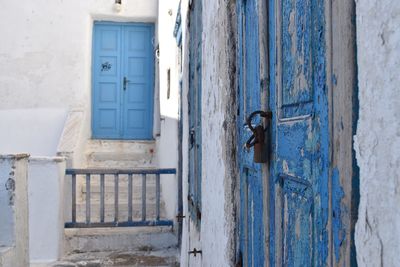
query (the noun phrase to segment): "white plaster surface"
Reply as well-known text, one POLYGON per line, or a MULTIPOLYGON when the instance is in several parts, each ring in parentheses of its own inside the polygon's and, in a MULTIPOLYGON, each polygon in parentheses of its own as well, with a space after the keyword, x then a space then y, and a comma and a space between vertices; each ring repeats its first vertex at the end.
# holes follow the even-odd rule
POLYGON ((88 115, 83 109, 76 109, 76 108, 69 111, 63 128, 61 136, 58 143, 57 150, 57 156, 62 156, 67 158, 67 166, 76 168, 84 166, 84 150, 86 142, 85 133, 85 129, 87 133, 89 127, 89 123, 87 119, 88 115))
MULTIPOLYGON (((183 134, 182 139, 182 175, 183 179, 182 183, 183 213, 186 217, 182 221, 182 228, 181 247, 180 260, 181 266, 189 266, 189 259, 188 252, 191 248, 190 239, 193 238, 193 233, 190 233, 190 229, 194 226, 189 224, 188 204, 187 200, 188 192, 188 164, 189 166, 188 157, 189 157, 188 150, 189 131, 188 112, 188 80, 187 78, 189 74, 188 62, 189 58, 188 47, 189 43, 187 21, 188 19, 186 15, 188 11, 188 0, 182 0, 181 4, 182 46, 182 66, 183 64, 182 73, 182 97, 181 101, 182 107, 183 134)), ((175 14, 176 14, 178 6, 174 7, 175 14)))
MULTIPOLYGON (((181 265, 186 266, 230 266, 229 253, 230 247, 229 238, 233 233, 233 219, 231 215, 232 200, 226 200, 230 189, 226 179, 233 179, 228 176, 226 165, 230 163, 224 160, 227 149, 224 145, 225 135, 230 133, 225 133, 223 126, 226 119, 225 115, 228 100, 227 92, 231 91, 230 81, 233 77, 229 75, 227 67, 228 63, 228 55, 233 52, 227 48, 227 40, 228 36, 227 27, 227 7, 224 1, 207 0, 202 1, 203 17, 202 72, 202 217, 200 230, 188 219, 184 219, 181 255, 181 265), (201 256, 194 257, 187 252, 195 248, 202 251, 201 256)), ((183 96, 184 136, 183 150, 186 154, 188 147, 187 140, 188 124, 187 96, 188 90, 187 80, 188 76, 188 39, 187 18, 187 1, 182 1, 184 59, 183 64, 184 74, 183 96)), ((184 154, 183 190, 184 210, 189 218, 188 207, 186 197, 188 193, 187 180, 188 167, 187 155, 184 154)))
MULTIPOLYGON (((159 1, 159 14, 158 18, 159 24, 158 38, 160 42, 159 77, 160 103, 160 136, 157 140, 156 147, 158 162, 160 168, 178 168, 178 126, 179 96, 179 87, 177 59, 177 46, 173 34, 175 25, 176 11, 179 0, 159 1), (169 68, 171 72, 170 77, 170 94, 168 99, 168 84, 167 71, 169 68)), ((175 218, 177 210, 177 192, 178 184, 176 175, 165 175, 161 177, 162 191, 162 197, 164 201, 166 214, 168 218, 175 218)))
POLYGON ((400 65, 400 6, 398 0, 389 0, 373 1, 357 0, 357 38, 360 114, 355 142, 355 147, 357 155, 357 162, 360 168, 360 194, 359 218, 356 227, 356 242, 357 258, 359 266, 399 266, 400 262, 400 174, 399 170, 400 162, 400 77, 399 73, 400 65))
POLYGON ((6 156, 0 155, 0 243, 0 262, 2 267, 29 266, 29 251, 28 236, 29 232, 28 219, 28 197, 27 174, 27 155, 23 154, 19 155, 8 155, 6 156))
POLYGON ((229 76, 227 68, 228 64, 227 60, 228 54, 232 52, 227 50, 227 32, 226 5, 225 1, 206 0, 203 3, 203 48, 202 93, 202 169, 202 219, 201 232, 202 266, 230 266, 229 262, 227 258, 228 248, 228 236, 232 233, 229 222, 231 218, 228 216, 229 210, 225 209, 226 205, 226 201, 232 201, 226 199, 226 194, 229 188, 225 187, 226 167, 224 145, 225 135, 223 127, 225 119, 225 102, 228 96, 224 95, 230 84, 230 79, 235 78, 229 76))
MULTIPOLYGON (((121 12, 116 12, 114 8, 115 0, 101 0, 37 1, 23 0, 18 2, 14 1, 7 1, 1 4, 0 15, 0 33, 2 40, 0 47, 0 62, 7 63, 0 66, 0 110, 28 109, 32 111, 36 109, 62 109, 65 113, 77 108, 84 112, 80 122, 76 122, 79 113, 73 113, 65 129, 62 141, 57 152, 71 158, 68 164, 79 168, 82 164, 81 151, 83 146, 81 140, 85 141, 90 138, 91 132, 90 126, 91 116, 91 66, 93 21, 97 20, 123 22, 157 22, 158 0, 123 0, 121 12), (71 141, 78 141, 74 145, 71 141)), ((32 135, 20 137, 22 141, 15 143, 9 142, 1 134, 17 135, 21 133, 14 131, 10 132, 6 127, 15 122, 7 118, 10 114, 4 113, 5 120, 0 117, 0 140, 6 144, 0 143, 0 153, 26 151, 35 146, 32 155, 43 156, 54 156, 57 145, 52 143, 52 149, 45 149, 50 141, 60 137, 60 133, 54 134, 46 115, 38 114, 33 118, 26 114, 20 114, 18 125, 24 129, 25 124, 35 127, 27 132, 32 135), (42 139, 35 139, 36 132, 41 132, 42 139)), ((56 125, 65 123, 65 119, 58 118, 56 125)), ((154 117, 158 119, 157 112, 154 117)))
POLYGON ((51 107, 66 108, 79 105, 89 107, 90 103, 92 30, 93 20, 126 21, 139 21, 156 22, 158 0, 123 0, 123 9, 119 14, 113 10, 115 0, 94 0, 82 1, 78 0, 60 1, 52 1, 40 0, 36 1, 22 0, 20 1, 3 1, 0 10, 0 30, 2 42, 0 48, 0 61, 7 64, 0 64, 0 92, 2 96, 0 100, 0 109, 51 107))
MULTIPOLYGON (((6 154, 13 153, 19 153, 23 152, 38 156, 55 156, 59 139, 62 131, 66 116, 66 110, 64 109, 45 108, 37 109, 18 109, 2 110, 0 109, 0 153, 6 154)), ((1 83, 0 81, 0 95, 1 93, 1 83)), ((1 98, 3 100, 3 94, 1 98)))
POLYGON ((62 158, 56 158, 31 158, 29 161, 28 182, 29 204, 29 228, 31 229, 29 234, 30 262, 48 262, 55 261, 61 258, 63 251, 64 229, 64 205, 63 207, 64 194, 65 160, 62 158))

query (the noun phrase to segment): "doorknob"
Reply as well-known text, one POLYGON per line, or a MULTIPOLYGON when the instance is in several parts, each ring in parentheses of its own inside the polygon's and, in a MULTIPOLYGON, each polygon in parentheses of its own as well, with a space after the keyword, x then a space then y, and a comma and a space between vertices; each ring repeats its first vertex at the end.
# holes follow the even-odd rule
POLYGON ((129 80, 128 80, 125 76, 123 79, 123 90, 126 90, 127 84, 131 81, 129 80))

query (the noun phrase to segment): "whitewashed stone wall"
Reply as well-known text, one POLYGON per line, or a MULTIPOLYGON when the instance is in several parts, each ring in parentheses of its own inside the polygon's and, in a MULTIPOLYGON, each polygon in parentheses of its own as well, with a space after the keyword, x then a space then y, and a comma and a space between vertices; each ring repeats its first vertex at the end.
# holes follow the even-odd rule
MULTIPOLYGON (((0 10, 0 35, 2 40, 0 47, 0 108, 3 112, 0 116, 11 116, 14 109, 22 110, 28 114, 20 118, 21 129, 35 129, 29 132, 31 136, 23 140, 37 140, 20 149, 20 145, 28 142, 19 142, 20 130, 0 125, 0 130, 16 138, 7 140, 7 145, 15 149, 38 156, 55 156, 55 154, 36 153, 36 148, 32 143, 40 144, 39 140, 48 133, 47 129, 50 124, 42 124, 42 121, 51 120, 61 112, 65 113, 62 118, 58 118, 57 124, 64 124, 68 112, 72 109, 81 109, 84 115, 81 119, 83 126, 76 129, 69 127, 68 131, 76 131, 86 140, 90 138, 91 132, 90 126, 91 116, 91 73, 92 35, 93 21, 98 20, 132 22, 157 22, 158 8, 158 0, 122 0, 122 11, 116 12, 114 8, 115 0, 86 0, 52 1, 40 0, 36 1, 23 0, 19 1, 3 1, 0 10), (33 116, 38 109, 47 109, 49 112, 33 116)), ((51 151, 56 150, 62 129, 50 137, 50 141, 57 140, 51 151)), ((155 103, 158 103, 158 90, 155 90, 155 103)), ((155 108, 155 121, 158 121, 158 109, 155 108)), ((0 149, 0 153, 11 153, 0 149)), ((74 161, 80 157, 74 156, 74 161)), ((65 148, 63 143, 60 148, 65 148)), ((60 152, 72 152, 61 150, 60 152)))
MULTIPOLYGON (((188 218, 186 197, 188 193, 187 189, 188 155, 184 155, 184 187, 183 196, 186 219, 184 219, 181 257, 181 266, 232 266, 234 257, 235 245, 235 228, 233 186, 235 182, 234 167, 235 162, 233 140, 235 140, 235 126, 233 117, 235 108, 232 94, 235 95, 234 86, 235 74, 231 68, 235 63, 235 48, 231 46, 236 42, 231 35, 232 29, 231 22, 234 18, 230 12, 235 7, 233 1, 227 5, 227 1, 202 0, 203 10, 202 59, 202 103, 202 217, 200 231, 188 218), (196 257, 189 255, 187 251, 195 249, 202 250, 202 254, 196 257)), ((182 1, 184 58, 184 64, 183 106, 184 122, 183 151, 187 152, 188 113, 187 109, 188 77, 188 33, 186 16, 188 5, 187 1, 182 1)))
POLYGON ((64 158, 55 157, 51 158, 36 158, 29 158, 28 177, 29 217, 29 245, 30 263, 43 263, 56 261, 60 259, 63 255, 64 227, 64 192, 65 162, 64 158))
MULTIPOLYGON (((176 42, 173 36, 177 8, 180 0, 175 0, 163 1, 159 1, 158 25, 158 34, 160 54, 159 61, 159 89, 160 93, 159 97, 160 105, 160 128, 159 132, 160 136, 157 140, 156 152, 158 164, 160 168, 178 168, 178 123, 179 101, 179 83, 177 55, 178 49, 176 42), (168 79, 168 69, 170 71, 169 82, 168 79)), ((166 206, 166 214, 168 218, 175 218, 177 210, 177 192, 178 186, 177 175, 165 175, 161 177, 162 187, 162 197, 166 206)))
POLYGON ((28 218, 28 194, 27 165, 28 155, 24 154, 18 155, 0 155, 0 243, 0 266, 4 267, 29 266, 29 250, 28 237, 29 233, 28 218))
POLYGON ((375 1, 357 0, 357 38, 360 114, 355 144, 357 155, 357 161, 360 168, 360 194, 359 218, 356 227, 356 242, 357 258, 359 266, 399 266, 400 260, 400 169, 400 58, 400 6, 398 0, 387 0, 375 1))
POLYGON ((0 91, 2 96, 0 100, 0 109, 51 107, 66 108, 77 105, 90 106, 91 72, 92 28, 92 20, 126 21, 138 21, 157 22, 158 0, 123 0, 123 9, 119 14, 113 10, 114 0, 86 0, 52 1, 40 0, 36 1, 22 0, 20 1, 3 1, 0 10, 0 32, 2 41, 0 47, 0 61, 4 63, 0 65, 0 91))

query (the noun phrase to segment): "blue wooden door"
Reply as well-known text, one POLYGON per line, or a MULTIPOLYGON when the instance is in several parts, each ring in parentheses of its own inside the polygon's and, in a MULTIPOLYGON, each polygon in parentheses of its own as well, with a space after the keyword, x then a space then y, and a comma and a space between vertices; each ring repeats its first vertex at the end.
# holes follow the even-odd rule
POLYGON ((152 40, 154 33, 154 24, 130 24, 102 23, 98 22, 94 26, 93 51, 93 65, 92 122, 92 133, 94 138, 109 139, 152 139, 153 113, 154 62, 152 40))
POLYGON ((328 214, 329 206, 329 135, 328 92, 326 81, 325 21, 325 12, 324 1, 304 0, 305 1, 287 0, 278 1, 270 0, 270 26, 269 30, 270 50, 270 107, 273 113, 272 122, 270 180, 270 256, 271 266, 328 266, 329 236, 328 214))
MULTIPOLYGON (((238 2, 238 20, 239 42, 238 56, 239 62, 239 92, 238 97, 239 101, 238 118, 238 141, 239 145, 238 150, 240 174, 240 248, 244 266, 263 266, 265 258, 265 244, 264 211, 263 198, 264 190, 261 164, 253 163, 253 149, 248 150, 242 146, 248 140, 252 133, 245 124, 246 118, 253 112, 257 110, 264 110, 261 104, 262 89, 260 85, 260 65, 257 0, 245 0, 238 2)), ((258 119, 252 120, 256 125, 262 122, 258 119)))

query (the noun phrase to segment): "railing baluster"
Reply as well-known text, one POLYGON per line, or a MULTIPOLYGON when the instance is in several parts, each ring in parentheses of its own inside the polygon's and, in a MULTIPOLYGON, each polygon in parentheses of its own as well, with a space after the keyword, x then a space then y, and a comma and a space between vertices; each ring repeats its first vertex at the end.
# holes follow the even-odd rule
POLYGON ((76 223, 76 174, 73 174, 72 177, 72 222, 75 223, 76 223))
POLYGON ((100 176, 100 222, 104 222, 105 205, 104 200, 105 202, 105 176, 106 175, 102 174, 100 176))
POLYGON ((172 226, 174 221, 166 219, 161 219, 161 174, 176 174, 176 169, 133 169, 129 170, 107 169, 66 169, 66 175, 72 175, 71 183, 72 191, 71 193, 72 197, 72 221, 64 223, 66 228, 107 227, 123 227, 164 225, 172 226), (91 213, 91 182, 93 175, 100 178, 100 221, 92 222, 91 213), (121 175, 128 176, 128 218, 122 221, 119 217, 119 179, 121 175), (105 209, 106 203, 106 186, 105 184, 107 176, 111 176, 114 175, 114 221, 106 222, 106 213, 105 209), (134 212, 133 208, 134 180, 133 182, 134 175, 141 175, 142 179, 141 206, 141 219, 137 220, 133 220, 133 216, 134 212), (155 204, 155 217, 147 218, 147 181, 148 175, 154 176, 156 185, 155 192, 156 203, 155 204), (86 179, 85 190, 86 188, 85 204, 86 210, 85 219, 79 221, 81 211, 77 203, 77 191, 78 177, 86 175, 86 179))
POLYGON ((160 219, 160 174, 156 174, 156 220, 159 221, 160 219))
POLYGON ((114 177, 114 194, 115 198, 114 201, 115 211, 114 222, 118 222, 118 210, 119 192, 119 178, 118 174, 115 174, 114 177))
POLYGON ((129 174, 128 177, 128 221, 131 222, 132 222, 132 191, 133 191, 132 184, 132 174, 129 174))
POLYGON ((142 174, 142 221, 145 221, 146 219, 146 174, 142 174))
POLYGON ((86 174, 86 224, 89 224, 90 222, 90 213, 91 215, 90 206, 91 208, 90 201, 90 196, 91 194, 90 189, 91 191, 90 184, 90 174, 86 174))

